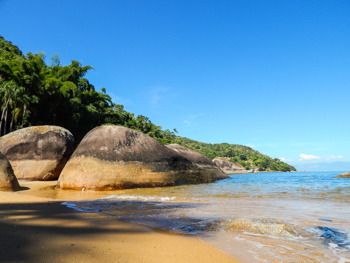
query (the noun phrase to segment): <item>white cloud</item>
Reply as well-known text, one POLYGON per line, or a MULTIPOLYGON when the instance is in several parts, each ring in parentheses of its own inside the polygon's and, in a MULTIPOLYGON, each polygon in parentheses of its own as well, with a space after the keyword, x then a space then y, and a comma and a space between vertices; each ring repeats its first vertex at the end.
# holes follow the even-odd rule
POLYGON ((279 160, 284 161, 287 159, 285 158, 281 157, 283 158, 278 158, 279 160))
POLYGON ((319 156, 311 155, 307 155, 302 153, 302 154, 299 155, 301 159, 299 159, 300 161, 305 160, 313 160, 321 158, 319 156))
POLYGON ((191 114, 187 116, 187 117, 184 121, 185 124, 189 126, 195 125, 197 121, 197 119, 201 117, 204 114, 191 114))
POLYGON ((131 105, 133 104, 132 100, 131 100, 127 98, 123 98, 118 96, 113 93, 111 93, 109 94, 113 102, 113 103, 118 104, 125 105, 123 106, 127 105, 131 105))
POLYGON ((340 159, 344 157, 343 156, 339 156, 341 155, 337 156, 331 155, 333 156, 326 156, 325 158, 328 160, 340 159))
POLYGON ((166 98, 166 93, 167 93, 169 89, 167 87, 159 86, 155 86, 157 87, 153 87, 149 92, 149 96, 150 98, 149 103, 150 103, 152 107, 156 107, 159 105, 160 101, 164 99, 165 96, 166 98))
POLYGON ((174 100, 180 96, 180 93, 176 92, 172 89, 168 87, 164 86, 153 86, 145 93, 145 97, 148 98, 148 102, 151 107, 155 108, 167 106, 170 104, 168 103, 173 103, 174 100))

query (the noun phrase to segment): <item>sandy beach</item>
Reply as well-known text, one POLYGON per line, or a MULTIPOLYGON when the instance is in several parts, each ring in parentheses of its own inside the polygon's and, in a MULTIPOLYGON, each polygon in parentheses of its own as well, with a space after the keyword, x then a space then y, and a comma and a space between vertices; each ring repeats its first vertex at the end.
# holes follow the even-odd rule
POLYGON ((238 261, 212 246, 203 242, 197 238, 159 232, 144 226, 123 222, 113 218, 109 218, 93 213, 82 213, 61 204, 65 201, 101 198, 109 193, 103 192, 96 192, 82 193, 81 191, 57 190, 51 189, 57 182, 38 182, 20 181, 21 191, 17 192, 0 192, 0 258, 2 263, 60 262, 64 263, 77 262, 111 262, 115 263, 122 262, 142 262, 146 263, 171 262, 177 263, 182 262, 229 262, 233 263, 238 261))

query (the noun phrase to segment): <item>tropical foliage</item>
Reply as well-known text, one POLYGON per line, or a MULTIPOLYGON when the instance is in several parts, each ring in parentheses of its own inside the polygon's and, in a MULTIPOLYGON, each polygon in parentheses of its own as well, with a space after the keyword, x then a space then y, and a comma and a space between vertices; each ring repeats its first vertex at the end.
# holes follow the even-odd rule
POLYGON ((146 116, 137 116, 124 110, 124 106, 113 103, 105 88, 98 92, 85 76, 89 70, 93 69, 90 65, 83 66, 77 61, 73 60, 69 66, 63 66, 60 62, 58 55, 53 55, 48 66, 45 62, 45 57, 43 53, 23 55, 21 51, 14 45, 0 36, 0 101, 1 105, 0 136, 19 128, 34 125, 58 125, 66 128, 74 134, 78 142, 88 131, 97 126, 105 124, 112 124, 125 126, 142 132, 154 138, 163 143, 170 143, 175 136, 175 131, 163 130, 161 126, 154 125, 146 116))
POLYGON ((122 105, 115 104, 107 93, 105 88, 101 88, 101 92, 96 91, 94 87, 85 76, 92 67, 88 65, 84 66, 77 61, 73 60, 70 65, 63 66, 60 61, 59 56, 55 54, 51 57, 49 65, 45 61, 45 55, 41 53, 36 54, 28 53, 24 56, 19 48, 0 36, 0 107, 1 111, 0 126, 0 137, 16 129, 34 125, 59 125, 69 130, 74 134, 77 144, 87 132, 97 126, 107 124, 119 125, 140 131, 159 141, 164 144, 178 143, 201 153, 211 159, 219 156, 228 157, 233 161, 243 165, 246 169, 257 168, 262 171, 268 170, 275 171, 290 171, 296 169, 284 163, 278 159, 272 159, 246 146, 227 144, 207 144, 184 138, 175 136, 176 130, 163 130, 161 126, 154 125, 147 117, 140 115, 135 117, 133 113, 127 112, 122 105))
POLYGON ((186 138, 177 136, 175 139, 175 143, 179 144, 186 147, 201 153, 210 159, 214 159, 216 157, 227 157, 233 162, 240 164, 248 170, 253 169, 257 169, 260 171, 293 171, 297 170, 294 167, 287 164, 276 158, 274 159, 257 151, 256 151, 249 147, 240 145, 224 143, 218 144, 211 144, 200 142, 186 138))

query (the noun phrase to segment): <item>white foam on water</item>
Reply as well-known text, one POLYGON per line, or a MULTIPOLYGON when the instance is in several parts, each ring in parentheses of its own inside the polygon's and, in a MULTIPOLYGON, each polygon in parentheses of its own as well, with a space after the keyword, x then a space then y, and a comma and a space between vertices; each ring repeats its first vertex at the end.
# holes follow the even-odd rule
MULTIPOLYGON (((341 196, 347 196, 346 191, 340 193, 332 188, 328 189, 322 184, 318 187, 319 181, 324 177, 317 177, 315 181, 317 185, 306 185, 305 177, 301 178, 302 173, 276 173, 273 180, 262 187, 256 181, 270 176, 267 174, 252 175, 251 182, 247 182, 249 175, 235 176, 235 179, 229 182, 204 185, 192 185, 167 188, 143 189, 133 189, 90 202, 84 202, 62 203, 69 207, 84 212, 96 212, 119 218, 119 214, 125 220, 146 225, 152 223, 152 227, 160 227, 175 232, 180 230, 179 225, 190 229, 188 234, 201 235, 201 239, 208 242, 229 254, 233 256, 238 253, 244 253, 249 262, 273 262, 274 258, 280 262, 295 262, 302 263, 306 262, 321 263, 349 263, 350 251, 330 243, 324 244, 324 238, 321 237, 322 233, 317 227, 322 226, 350 231, 350 219, 349 199, 341 196), (296 228, 300 234, 299 237, 271 236, 243 231, 225 231, 202 232, 207 231, 205 221, 209 229, 211 219, 215 225, 215 220, 235 218, 246 218, 250 219, 267 217, 282 221, 296 228), (293 183, 276 185, 275 180, 285 180, 288 175, 293 183), (331 219, 332 221, 320 220, 320 218, 331 219), (343 198, 334 200, 333 196, 343 198), (278 192, 274 187, 279 187, 278 192), (300 177, 300 182, 296 181, 300 177), (296 182, 300 187, 296 187, 296 182), (242 181, 237 183, 238 179, 242 181)), ((328 176, 332 180, 333 174, 328 176)))
POLYGON ((266 247, 273 247, 269 245, 265 245, 259 242, 256 242, 249 240, 239 237, 235 237, 236 240, 246 241, 247 242, 251 244, 252 244, 259 249, 262 249, 266 247))
POLYGON ((282 245, 278 245, 281 247, 286 249, 290 251, 293 251, 294 249, 288 246, 282 245))
POLYGON ((131 195, 112 195, 105 197, 98 200, 104 201, 102 200, 107 200, 116 201, 123 200, 142 201, 163 201, 161 202, 168 201, 172 201, 176 199, 176 197, 168 197, 150 196, 131 195))
POLYGON ((99 211, 99 209, 90 208, 84 207, 79 207, 75 204, 67 202, 64 202, 60 204, 67 206, 69 208, 75 209, 77 211, 87 213, 98 213, 99 211))
POLYGON ((340 257, 339 258, 338 263, 349 263, 350 262, 350 258, 340 257))
POLYGON ((260 262, 262 262, 271 263, 267 260, 262 259, 258 256, 255 256, 254 259, 260 262))

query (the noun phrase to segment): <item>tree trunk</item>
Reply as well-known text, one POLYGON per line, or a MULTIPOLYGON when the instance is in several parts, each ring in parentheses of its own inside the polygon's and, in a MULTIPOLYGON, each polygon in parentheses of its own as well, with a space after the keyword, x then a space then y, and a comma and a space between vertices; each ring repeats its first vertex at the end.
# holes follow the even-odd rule
POLYGON ((7 133, 7 123, 8 111, 8 107, 6 107, 6 110, 4 118, 4 130, 3 135, 6 135, 7 133))
POLYGON ((5 135, 6 127, 4 133, 3 135, 2 130, 4 122, 5 113, 6 113, 9 101, 10 100, 6 100, 4 104, 4 105, 1 117, 0 124, 0 136, 5 135))
POLYGON ((27 105, 24 105, 23 108, 23 115, 22 119, 21 128, 23 128, 24 124, 25 116, 27 108, 27 105))
POLYGON ((12 132, 14 117, 16 109, 16 104, 18 103, 15 103, 14 108, 12 112, 11 120, 10 124, 10 128, 9 132, 12 132))

